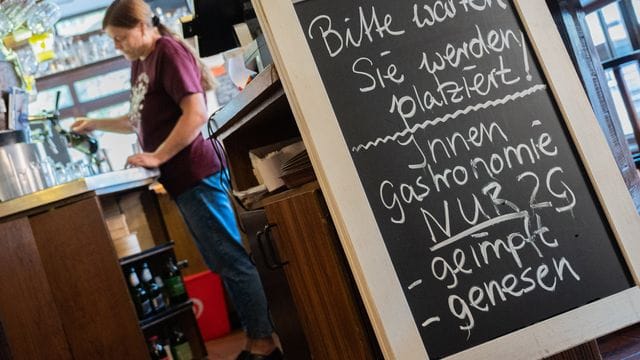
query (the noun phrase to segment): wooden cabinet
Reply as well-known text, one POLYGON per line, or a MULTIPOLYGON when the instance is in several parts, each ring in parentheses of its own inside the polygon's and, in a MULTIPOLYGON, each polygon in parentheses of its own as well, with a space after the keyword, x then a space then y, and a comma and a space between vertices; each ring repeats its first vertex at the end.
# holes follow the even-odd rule
MULTIPOLYGON (((259 210, 248 212, 240 211, 240 218, 247 235, 252 253, 263 281, 272 316, 286 356, 292 359, 343 359, 364 360, 383 358, 369 321, 317 182, 312 182, 295 189, 269 195, 256 206, 259 210), (256 236, 259 231, 263 236, 256 236)), ((236 97, 215 115, 214 119, 219 128, 216 135, 227 151, 234 190, 245 190, 258 184, 249 159, 249 150, 301 136, 274 67, 269 67, 261 73, 236 97)))
POLYGON ((50 286, 38 252, 37 246, 28 219, 23 218, 0 223, 0 239, 2 246, 0 253, 0 283, 2 284, 0 294, 0 319, 2 330, 0 345, 0 359, 31 359, 46 358, 51 354, 56 354, 50 359, 72 359, 70 349, 63 333, 63 320, 55 304, 50 286))
MULTIPOLYGON (((143 264, 147 264, 153 277, 164 275, 167 262, 171 257, 176 263, 183 259, 176 256, 174 245, 167 227, 160 202, 156 193, 145 187, 103 194, 99 198, 103 211, 103 216, 107 217, 121 214, 125 216, 128 228, 131 233, 136 233, 142 252, 118 259, 122 277, 127 281, 131 268, 134 268, 142 282, 142 270, 143 264)), ((166 346, 171 333, 174 329, 183 332, 190 345, 194 359, 206 359, 207 353, 192 307, 193 303, 189 300, 183 302, 171 304, 164 310, 146 317, 138 321, 138 325, 146 342, 153 336, 158 336, 161 343, 166 346)))
POLYGON ((273 240, 271 232, 272 227, 269 223, 264 209, 241 212, 239 216, 243 229, 247 235, 252 258, 259 272, 269 306, 269 310, 275 326, 281 345, 285 349, 287 358, 292 359, 310 359, 311 355, 308 343, 301 323, 298 311, 289 286, 283 265, 274 253, 273 240))
POLYGON ((377 359, 382 357, 364 309, 357 292, 336 232, 317 183, 312 183, 292 191, 273 202, 267 201, 265 209, 271 228, 273 245, 277 252, 276 259, 282 264, 299 316, 305 334, 314 359, 377 359))
POLYGON ((64 200, 33 213, 11 219, 5 219, 0 226, 0 276, 2 281, 0 295, 0 319, 6 333, 8 349, 14 359, 123 359, 127 358, 148 359, 148 355, 144 339, 138 325, 137 318, 108 233, 105 226, 97 197, 85 194, 78 197, 64 200))
MULTIPOLYGON (((154 336, 158 336, 162 343, 166 346, 172 331, 177 330, 183 333, 189 344, 194 359, 206 359, 207 352, 192 308, 193 302, 189 300, 177 302, 166 301, 166 308, 140 320, 139 325, 146 340, 154 336)), ((147 264, 154 279, 158 276, 162 278, 167 264, 170 258, 176 260, 173 241, 153 247, 137 254, 120 259, 120 263, 125 277, 130 273, 132 267, 140 277, 143 264, 147 264)))
POLYGON ((27 204, 34 198, 45 201, 46 205, 26 206, 22 210, 0 218, 0 359, 28 360, 43 359, 150 359, 146 339, 152 335, 161 335, 163 325, 171 322, 180 326, 189 340, 195 359, 205 359, 207 354, 189 302, 179 304, 152 318, 139 321, 128 288, 122 267, 139 260, 152 261, 148 256, 172 252, 153 192, 148 189, 151 179, 128 186, 120 186, 66 196, 65 191, 76 189, 74 184, 65 184, 13 201, 27 204), (104 219, 103 206, 123 196, 129 196, 140 192, 141 210, 137 212, 137 223, 144 226, 152 244, 145 253, 120 261, 117 255, 104 219))

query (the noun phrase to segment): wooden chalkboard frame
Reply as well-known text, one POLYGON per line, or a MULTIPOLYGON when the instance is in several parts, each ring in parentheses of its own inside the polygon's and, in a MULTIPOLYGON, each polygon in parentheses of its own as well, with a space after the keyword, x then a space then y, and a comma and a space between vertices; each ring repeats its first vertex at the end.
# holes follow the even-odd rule
MULTIPOLYGON (((368 202, 311 52, 294 9, 294 3, 302 0, 252 0, 286 93, 310 156, 350 265, 384 355, 389 359, 427 359, 428 355, 414 321, 368 202)), ((587 174, 617 241, 636 286, 613 295, 487 342, 451 356, 456 359, 492 359, 499 358, 520 359, 539 358, 551 355, 640 321, 640 220, 564 46, 544 1, 514 0, 514 4, 539 61, 587 174)))

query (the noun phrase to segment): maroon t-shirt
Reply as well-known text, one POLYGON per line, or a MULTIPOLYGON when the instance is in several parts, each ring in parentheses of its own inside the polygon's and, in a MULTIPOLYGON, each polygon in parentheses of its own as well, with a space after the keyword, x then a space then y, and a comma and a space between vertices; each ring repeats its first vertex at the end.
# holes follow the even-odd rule
MULTIPOLYGON (((132 63, 132 88, 130 120, 138 132, 142 147, 147 152, 153 152, 169 135, 182 113, 179 104, 185 96, 196 93, 204 93, 201 83, 201 77, 197 62, 191 52, 175 39, 166 36, 158 39, 154 50, 143 60, 137 60, 132 63)), ((171 195, 175 197, 195 185, 204 178, 220 170, 221 164, 210 142, 205 140, 200 133, 193 142, 160 167, 161 175, 159 180, 171 195)))

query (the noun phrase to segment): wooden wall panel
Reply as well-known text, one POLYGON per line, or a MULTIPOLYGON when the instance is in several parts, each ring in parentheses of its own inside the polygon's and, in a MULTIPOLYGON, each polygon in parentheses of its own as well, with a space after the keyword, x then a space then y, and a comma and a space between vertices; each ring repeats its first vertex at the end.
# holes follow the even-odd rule
POLYGON ((11 351, 6 335, 5 331, 1 323, 0 324, 0 359, 13 359, 11 351))
POLYGON ((179 210, 175 203, 168 194, 157 193, 157 196, 164 222, 167 228, 169 238, 175 242, 174 249, 178 260, 187 259, 189 262, 189 266, 182 270, 182 275, 186 276, 195 274, 209 270, 203 259, 179 210))
POLYGON ((154 191, 149 189, 141 191, 139 201, 143 209, 146 220, 148 226, 154 242, 157 245, 165 243, 170 240, 167 228, 163 218, 161 209, 158 198, 154 191))
POLYGON ((52 359, 71 359, 72 357, 64 335, 63 326, 52 295, 36 244, 27 218, 22 218, 0 224, 0 242, 2 246, 0 253, 0 320, 2 324, 1 335, 4 340, 0 340, 0 359, 7 359, 9 350, 15 360, 52 359))
POLYGON ((90 198, 34 216, 30 220, 42 260, 72 353, 75 359, 150 359, 142 333, 137 324, 137 317, 110 238, 102 217, 102 213, 97 198, 90 198))

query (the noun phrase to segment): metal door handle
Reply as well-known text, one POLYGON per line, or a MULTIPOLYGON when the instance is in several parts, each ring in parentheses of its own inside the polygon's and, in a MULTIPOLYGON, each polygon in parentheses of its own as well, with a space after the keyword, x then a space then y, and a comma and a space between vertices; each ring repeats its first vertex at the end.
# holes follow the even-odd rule
POLYGON ((265 250, 265 248, 263 244, 263 239, 264 231, 258 231, 256 234, 256 239, 260 253, 261 253, 264 260, 265 265, 270 269, 273 270, 277 269, 277 267, 269 262, 270 258, 267 254, 265 250))
POLYGON ((278 226, 275 224, 268 224, 265 228, 265 235, 268 241, 268 245, 269 245, 274 262, 278 268, 281 268, 286 265, 289 264, 289 261, 281 261, 280 257, 273 243, 271 236, 270 236, 272 228, 278 226))
POLYGON ((274 270, 281 269, 290 262, 287 261, 283 262, 281 261, 273 244, 272 239, 270 235, 272 228, 276 226, 275 224, 267 224, 263 230, 257 233, 257 240, 258 244, 266 265, 269 269, 274 270), (264 244, 263 240, 266 240, 268 244, 268 250, 266 245, 264 244))

